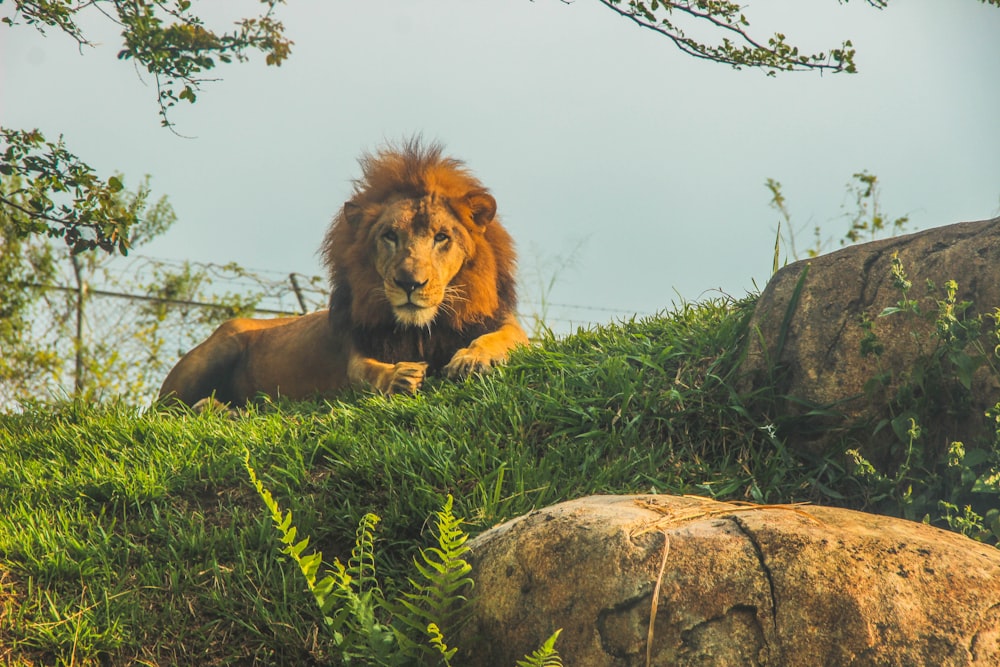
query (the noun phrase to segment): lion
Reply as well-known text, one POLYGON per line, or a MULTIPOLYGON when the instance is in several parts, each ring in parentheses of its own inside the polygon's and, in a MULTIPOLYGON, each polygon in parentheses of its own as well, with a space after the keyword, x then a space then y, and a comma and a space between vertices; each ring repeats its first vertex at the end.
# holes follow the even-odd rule
POLYGON ((167 376, 159 392, 159 399, 193 405, 206 398, 239 407, 262 395, 298 400, 314 397, 331 398, 349 386, 368 387, 384 394, 415 394, 429 374, 459 379, 503 363, 513 349, 529 340, 516 318, 515 255, 513 241, 496 216, 497 201, 460 160, 442 156, 442 146, 411 140, 399 147, 390 146, 359 159, 363 177, 354 181, 354 193, 334 218, 320 248, 332 285, 329 309, 301 316, 263 320, 243 318, 224 322, 210 337, 182 357, 167 376))

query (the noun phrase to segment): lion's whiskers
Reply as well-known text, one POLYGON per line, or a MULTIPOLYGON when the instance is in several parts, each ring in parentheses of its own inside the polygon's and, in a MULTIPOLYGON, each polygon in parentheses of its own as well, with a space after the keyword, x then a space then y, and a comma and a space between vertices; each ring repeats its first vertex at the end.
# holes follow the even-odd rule
POLYGON ((469 302, 465 285, 449 285, 445 287, 444 294, 444 300, 455 301, 469 302))
POLYGON ((445 288, 444 297, 439 305, 439 309, 450 316, 458 316, 458 303, 469 302, 469 300, 462 285, 449 285, 445 288))
POLYGON ((457 309, 452 305, 443 301, 439 306, 438 312, 449 316, 453 316, 457 315, 457 309))
POLYGON ((462 303, 468 303, 470 300, 464 287, 460 285, 456 286, 450 285, 445 288, 444 295, 441 305, 450 308, 454 312, 455 308, 455 304, 462 303))
POLYGON ((391 305, 385 286, 383 285, 371 289, 370 293, 375 297, 380 298, 388 304, 391 305))

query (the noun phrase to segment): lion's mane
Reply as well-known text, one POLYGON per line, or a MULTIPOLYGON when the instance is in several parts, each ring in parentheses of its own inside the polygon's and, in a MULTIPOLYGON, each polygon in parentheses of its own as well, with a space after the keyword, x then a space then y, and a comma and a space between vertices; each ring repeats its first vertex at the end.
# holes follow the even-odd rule
POLYGON ((331 281, 330 320, 336 329, 350 332, 353 343, 361 353, 390 363, 411 359, 424 359, 430 363, 429 373, 445 366, 456 349, 467 346, 474 338, 498 328, 516 310, 515 255, 512 238, 495 217, 482 227, 466 203, 470 194, 490 192, 458 159, 442 156, 442 146, 435 144, 424 146, 416 139, 399 146, 389 146, 374 154, 366 154, 361 157, 362 176, 354 181, 354 192, 348 204, 363 212, 360 221, 347 220, 346 205, 335 217, 324 238, 321 253, 331 281), (446 302, 433 323, 426 327, 403 327, 397 323, 386 301, 374 297, 382 290, 381 278, 372 266, 369 233, 373 219, 364 212, 399 199, 430 197, 445 201, 471 233, 476 249, 451 282, 446 302))

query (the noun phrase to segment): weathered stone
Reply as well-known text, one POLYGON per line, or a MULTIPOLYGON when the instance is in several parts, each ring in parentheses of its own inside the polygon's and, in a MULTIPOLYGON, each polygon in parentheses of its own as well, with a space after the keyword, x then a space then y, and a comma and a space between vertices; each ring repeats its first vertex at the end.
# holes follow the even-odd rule
POLYGON ((553 506, 503 524, 470 541, 475 587, 472 618, 454 642, 464 649, 460 664, 509 665, 539 647, 556 629, 564 629, 556 646, 565 664, 580 667, 647 665, 647 639, 652 636, 649 665, 691 666, 910 665, 1000 665, 1000 550, 926 525, 847 510, 807 506, 745 506, 687 497, 657 496, 594 496, 553 506))
MULTIPOLYGON (((843 416, 812 423, 812 431, 824 435, 848 422, 886 417, 885 407, 916 358, 931 348, 934 322, 900 314, 877 318, 885 308, 897 305, 902 296, 891 275, 892 257, 897 255, 912 285, 908 298, 918 300, 923 311, 934 313, 945 282, 955 280, 958 284, 957 300, 973 302, 968 314, 993 313, 1000 305, 1000 218, 956 224, 889 239, 848 247, 827 255, 790 264, 774 275, 760 296, 750 323, 743 389, 750 391, 775 383, 778 396, 791 397, 779 404, 776 414, 801 415, 817 406, 834 406, 843 416), (861 356, 862 315, 875 320, 874 331, 885 348, 881 356, 861 356), (879 394, 865 394, 865 383, 888 371, 895 377, 879 394), (929 280, 937 286, 931 294, 926 287, 929 280)), ((966 410, 958 415, 942 413, 932 426, 940 444, 982 435, 984 411, 1000 401, 1000 387, 995 376, 983 368, 975 375, 966 410)), ((797 434, 796 445, 820 451, 825 438, 797 434)), ((986 341, 989 354, 996 342, 986 341)), ((865 452, 879 460, 879 452, 865 452)))

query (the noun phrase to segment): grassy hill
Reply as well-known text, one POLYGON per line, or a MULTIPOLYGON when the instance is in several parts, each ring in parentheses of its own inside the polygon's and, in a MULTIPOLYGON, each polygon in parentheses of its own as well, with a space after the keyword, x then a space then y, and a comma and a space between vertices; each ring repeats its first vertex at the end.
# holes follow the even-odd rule
POLYGON ((385 589, 401 586, 417 548, 428 543, 429 519, 450 493, 471 534, 535 508, 592 493, 675 493, 770 502, 813 501, 911 516, 974 532, 993 519, 946 510, 940 498, 957 508, 971 487, 961 477, 968 468, 877 472, 835 450, 823 459, 803 457, 785 438, 767 390, 745 397, 734 390, 735 372, 753 301, 720 300, 684 305, 662 316, 588 331, 519 352, 503 370, 459 384, 430 380, 419 397, 384 398, 356 392, 333 404, 264 404, 234 420, 221 413, 145 413, 120 405, 39 405, 0 421, 0 665, 322 664, 330 658, 328 636, 297 568, 283 556, 274 526, 244 470, 244 453, 275 498, 294 513, 296 526, 329 559, 349 557, 359 520, 368 511, 381 516, 375 548, 385 589))

